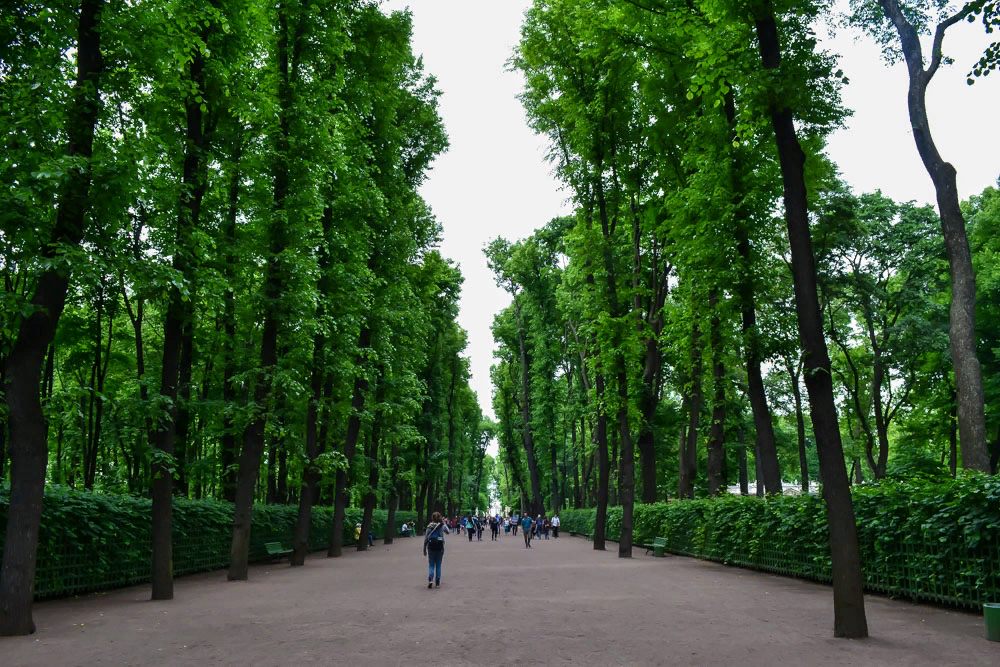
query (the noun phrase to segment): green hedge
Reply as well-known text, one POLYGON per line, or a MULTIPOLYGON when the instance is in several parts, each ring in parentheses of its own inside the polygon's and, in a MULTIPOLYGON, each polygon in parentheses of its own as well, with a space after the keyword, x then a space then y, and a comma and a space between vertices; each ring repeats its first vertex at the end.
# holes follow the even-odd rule
MULTIPOLYGON (((986 602, 1000 602, 1000 479, 976 476, 940 483, 924 482, 890 483, 854 488, 853 496, 867 590, 976 608, 986 602)), ((666 537, 668 551, 718 562, 825 582, 832 581, 825 504, 818 495, 772 497, 768 499, 734 496, 635 506, 633 538, 637 544, 649 544, 655 536, 666 537)), ((595 509, 563 511, 560 517, 565 530, 587 534, 594 528, 595 509)), ((608 508, 607 537, 617 539, 620 533, 621 508, 608 508)))
MULTIPOLYGON (((35 590, 36 600, 134 585, 151 581, 150 499, 74 491, 55 486, 47 488, 39 538, 35 590)), ((232 534, 233 504, 224 501, 175 499, 173 503, 173 567, 176 576, 228 567, 232 534)), ((290 505, 255 505, 253 515, 250 550, 250 562, 266 560, 265 542, 278 541, 290 548, 293 542, 298 507, 290 505)), ((308 548, 312 551, 329 548, 332 526, 332 507, 314 507, 308 548)), ((344 544, 354 544, 354 526, 361 522, 362 510, 349 508, 346 512, 344 527, 344 544)), ((8 492, 0 488, 0 558, 6 528, 8 492)), ((373 530, 377 536, 384 536, 387 511, 375 510, 373 517, 373 530)), ((405 520, 415 520, 415 512, 396 511, 397 528, 405 520)))

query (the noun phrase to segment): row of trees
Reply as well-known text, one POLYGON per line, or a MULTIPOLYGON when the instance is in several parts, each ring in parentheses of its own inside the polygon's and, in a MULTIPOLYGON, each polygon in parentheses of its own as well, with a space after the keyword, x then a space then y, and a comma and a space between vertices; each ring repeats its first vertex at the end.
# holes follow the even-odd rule
MULTIPOLYGON (((752 464, 761 493, 782 493, 783 483, 820 478, 828 509, 834 576, 835 636, 867 636, 850 479, 886 477, 891 466, 934 468, 939 450, 955 467, 989 471, 984 396, 995 397, 995 380, 983 385, 976 345, 994 362, 991 327, 975 332, 976 284, 965 222, 970 217, 981 263, 991 263, 987 240, 1000 222, 994 188, 960 208, 952 168, 936 153, 927 124, 922 93, 940 63, 943 32, 953 23, 981 15, 989 29, 993 7, 971 4, 941 18, 927 64, 912 41, 936 14, 890 1, 856 4, 852 19, 907 59, 911 79, 910 114, 919 149, 937 190, 940 211, 848 190, 823 152, 825 139, 848 115, 838 93, 846 81, 833 55, 818 49, 813 25, 828 6, 814 2, 673 2, 661 0, 536 0, 523 25, 521 42, 511 63, 527 79, 522 101, 533 129, 549 138, 552 160, 577 209, 515 244, 498 238, 485 249, 489 264, 514 303, 493 322, 500 360, 492 370, 506 502, 531 508, 597 505, 594 549, 604 549, 607 504, 623 506, 619 556, 631 556, 633 501, 722 493, 736 479, 746 494, 752 464)), ((992 285, 980 284, 979 308, 989 308, 992 285)), ((1000 413, 990 410, 990 422, 1000 427, 1000 413)), ((989 71, 990 50, 977 73, 989 71)))
POLYGON ((345 506, 362 506, 367 524, 377 503, 390 510, 390 542, 395 508, 457 512, 463 505, 486 506, 485 448, 491 433, 470 387, 465 333, 456 323, 462 273, 434 249, 441 229, 417 191, 433 158, 447 148, 434 82, 411 51, 410 14, 383 15, 376 3, 360 0, 260 3, 243 0, 82 0, 81 4, 18 2, 5 10, 0 39, 0 106, 3 115, 0 238, 4 283, 0 347, 5 402, 0 435, 0 483, 10 480, 10 500, 0 582, 0 635, 30 633, 35 556, 45 483, 58 483, 99 492, 144 494, 153 497, 153 599, 172 598, 171 497, 220 497, 236 503, 229 579, 245 579, 253 502, 298 503, 299 515, 292 564, 303 565, 313 504, 335 505, 330 557, 341 554, 345 506))

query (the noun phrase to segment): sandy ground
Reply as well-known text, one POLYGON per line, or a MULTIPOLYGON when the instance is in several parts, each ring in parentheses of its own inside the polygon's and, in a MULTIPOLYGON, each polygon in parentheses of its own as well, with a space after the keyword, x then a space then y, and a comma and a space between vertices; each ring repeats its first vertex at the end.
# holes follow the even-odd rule
POLYGON ((537 542, 527 551, 520 536, 491 542, 487 533, 481 543, 451 536, 446 549, 441 589, 428 590, 420 539, 405 539, 361 553, 351 550, 341 560, 314 555, 303 568, 291 569, 286 563, 252 567, 249 582, 227 583, 224 571, 178 579, 173 602, 150 602, 148 586, 39 604, 34 607, 38 633, 30 637, 0 639, 0 665, 298 665, 468 665, 777 665, 1000 665, 1000 644, 986 641, 981 616, 871 597, 866 601, 871 640, 839 640, 832 637, 832 593, 828 587, 678 557, 654 558, 637 549, 633 560, 618 559, 616 545, 597 553, 585 539, 565 537, 537 542))

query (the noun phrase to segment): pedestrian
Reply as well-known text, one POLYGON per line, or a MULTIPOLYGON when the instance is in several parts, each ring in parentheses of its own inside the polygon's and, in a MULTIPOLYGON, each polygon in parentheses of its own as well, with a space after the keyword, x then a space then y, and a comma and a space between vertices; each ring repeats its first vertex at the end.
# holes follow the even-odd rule
POLYGON ((476 523, 477 541, 482 541, 482 534, 484 530, 484 525, 483 521, 476 517, 476 523))
POLYGON ((447 526, 442 521, 440 512, 433 512, 431 522, 425 530, 423 549, 424 556, 428 557, 428 590, 434 585, 440 587, 441 574, 444 546, 444 534, 450 532, 447 526))
POLYGON ((511 522, 511 528, 513 536, 517 537, 517 533, 519 526, 519 519, 518 515, 513 515, 511 522))
POLYGON ((525 544, 525 548, 531 548, 531 543, 533 523, 529 515, 525 515, 521 521, 521 526, 525 544))
POLYGON ((552 531, 554 540, 558 538, 560 523, 560 519, 556 513, 551 520, 552 531))
POLYGON ((473 535, 475 531, 474 521, 472 517, 466 517, 466 530, 467 528, 469 542, 472 542, 473 535))
POLYGON ((536 538, 540 539, 542 535, 542 525, 543 523, 541 514, 539 514, 534 524, 535 539, 536 538))

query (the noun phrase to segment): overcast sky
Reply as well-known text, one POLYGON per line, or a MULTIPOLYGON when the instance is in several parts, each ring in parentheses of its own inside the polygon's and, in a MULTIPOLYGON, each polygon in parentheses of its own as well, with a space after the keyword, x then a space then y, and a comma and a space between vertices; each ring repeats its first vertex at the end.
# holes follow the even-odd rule
MULTIPOLYGON (((487 241, 500 235, 512 240, 526 237, 553 217, 569 213, 568 192, 561 189, 544 157, 547 143, 528 128, 517 96, 523 85, 520 75, 505 72, 505 64, 518 40, 521 19, 531 0, 386 0, 385 11, 409 7, 414 17, 414 52, 423 55, 425 70, 437 77, 441 96, 441 112, 451 145, 448 153, 438 158, 421 192, 443 226, 442 253, 458 262, 465 277, 458 323, 468 331, 473 386, 484 412, 492 417, 490 370, 494 346, 490 329, 494 315, 508 305, 511 299, 495 285, 481 250, 487 241)), ((832 136, 828 152, 857 192, 879 189, 894 199, 933 203, 934 190, 916 152, 906 113, 906 74, 903 66, 885 67, 871 42, 843 32, 826 47, 842 55, 840 66, 851 81, 843 93, 846 106, 855 111, 847 128, 832 136)), ((1000 108, 1000 73, 968 86, 964 77, 988 43, 981 24, 960 24, 949 30, 944 49, 957 63, 938 72, 927 93, 932 133, 944 158, 956 166, 960 198, 965 198, 995 184, 1000 173, 1000 133, 996 132, 1000 108)))

